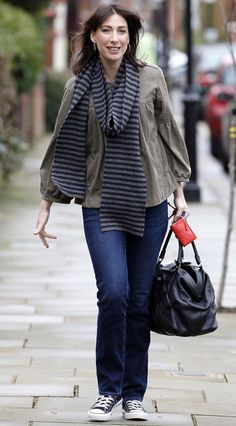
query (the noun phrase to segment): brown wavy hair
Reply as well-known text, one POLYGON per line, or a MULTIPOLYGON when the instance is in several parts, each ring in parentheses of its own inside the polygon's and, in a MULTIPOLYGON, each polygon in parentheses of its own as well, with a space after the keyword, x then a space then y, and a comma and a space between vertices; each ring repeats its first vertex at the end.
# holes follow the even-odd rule
POLYGON ((86 20, 82 27, 82 31, 75 36, 72 41, 73 43, 73 53, 71 61, 71 66, 72 72, 77 76, 85 66, 96 56, 98 56, 98 52, 93 50, 93 43, 90 37, 91 33, 96 31, 103 23, 108 18, 113 14, 117 14, 123 17, 126 21, 128 26, 130 47, 126 51, 125 55, 136 68, 145 66, 144 64, 136 58, 136 52, 139 41, 139 36, 140 32, 143 32, 143 28, 140 15, 136 12, 135 12, 116 4, 109 5, 105 5, 98 7, 94 13, 86 20))

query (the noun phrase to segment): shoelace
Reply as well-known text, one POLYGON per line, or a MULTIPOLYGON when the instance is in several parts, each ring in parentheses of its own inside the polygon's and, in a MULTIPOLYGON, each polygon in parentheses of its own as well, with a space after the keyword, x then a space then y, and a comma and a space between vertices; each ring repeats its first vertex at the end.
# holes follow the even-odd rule
POLYGON ((108 409, 110 405, 114 402, 114 398, 110 396, 100 395, 95 403, 92 408, 98 408, 102 407, 103 408, 108 409))
POLYGON ((143 409, 141 401, 137 400, 130 400, 126 401, 126 404, 129 411, 135 410, 139 409, 137 410, 142 410, 143 412, 143 409))

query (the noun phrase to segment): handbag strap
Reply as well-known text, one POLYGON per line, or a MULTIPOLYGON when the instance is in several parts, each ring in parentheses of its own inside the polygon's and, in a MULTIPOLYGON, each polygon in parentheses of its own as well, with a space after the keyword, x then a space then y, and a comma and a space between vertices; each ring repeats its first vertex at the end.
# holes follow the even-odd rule
MULTIPOLYGON (((166 250, 170 240, 171 236, 173 232, 170 227, 170 229, 164 242, 163 247, 159 256, 159 262, 160 264, 163 260, 166 254, 166 250)), ((182 263, 184 256, 184 250, 183 245, 179 242, 178 257, 176 262, 179 267, 182 263)), ((201 267, 201 260, 194 241, 192 241, 191 244, 193 249, 195 260, 199 267, 201 267)))
POLYGON ((200 257, 198 252, 194 241, 191 242, 194 253, 195 259, 198 265, 201 266, 202 266, 200 257))
POLYGON ((159 262, 160 262, 164 259, 166 252, 167 247, 170 240, 172 234, 172 230, 170 229, 168 233, 164 243, 163 246, 163 247, 159 256, 159 262))
POLYGON ((188 272, 183 269, 179 268, 178 271, 180 277, 183 277, 185 282, 188 285, 189 291, 190 289, 193 296, 196 295, 198 289, 199 291, 199 297, 201 294, 203 280, 202 282, 202 277, 201 272, 202 274, 202 269, 200 268, 195 274, 195 281, 192 277, 188 272))

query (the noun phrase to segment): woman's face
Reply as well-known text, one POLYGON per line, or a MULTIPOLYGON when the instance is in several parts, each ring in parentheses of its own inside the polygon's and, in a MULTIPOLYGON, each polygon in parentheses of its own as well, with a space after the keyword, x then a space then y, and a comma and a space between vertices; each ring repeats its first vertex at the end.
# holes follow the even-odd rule
POLYGON ((127 49, 129 42, 129 35, 127 21, 121 16, 117 14, 113 14, 103 22, 103 23, 95 32, 91 33, 91 38, 92 42, 96 43, 100 56, 102 61, 105 61, 121 63, 123 56, 127 49))

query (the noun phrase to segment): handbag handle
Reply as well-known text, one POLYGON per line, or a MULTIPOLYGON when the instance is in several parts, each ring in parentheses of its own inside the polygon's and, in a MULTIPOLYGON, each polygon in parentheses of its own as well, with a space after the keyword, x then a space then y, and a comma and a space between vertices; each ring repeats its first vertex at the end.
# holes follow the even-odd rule
MULTIPOLYGON (((165 240, 163 247, 159 256, 159 263, 162 262, 166 254, 166 250, 170 240, 173 231, 170 229, 165 240)), ((184 252, 183 245, 179 242, 178 257, 176 262, 179 267, 182 263, 184 256, 184 252)), ((195 260, 199 267, 201 267, 201 260, 194 241, 192 241, 191 244, 193 249, 195 260)))

